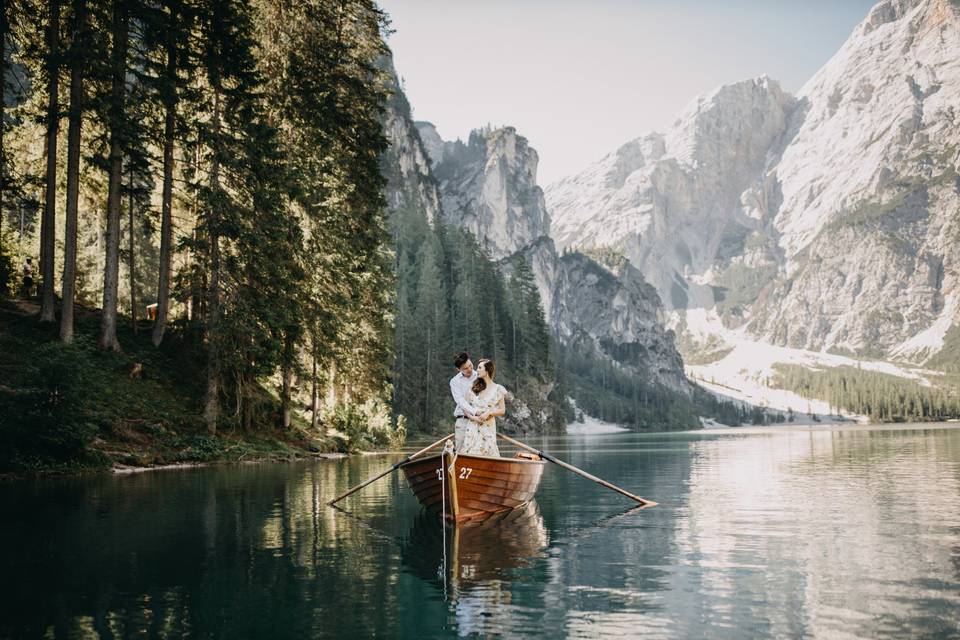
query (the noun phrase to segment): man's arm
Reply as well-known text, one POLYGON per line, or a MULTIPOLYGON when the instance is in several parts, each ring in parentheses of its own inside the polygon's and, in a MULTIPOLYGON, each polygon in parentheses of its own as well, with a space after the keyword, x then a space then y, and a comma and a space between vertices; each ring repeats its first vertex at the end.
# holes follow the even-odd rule
POLYGON ((455 376, 450 383, 451 393, 458 409, 463 413, 465 417, 472 419, 476 417, 475 413, 472 406, 465 397, 464 390, 461 385, 457 384, 457 379, 455 376))

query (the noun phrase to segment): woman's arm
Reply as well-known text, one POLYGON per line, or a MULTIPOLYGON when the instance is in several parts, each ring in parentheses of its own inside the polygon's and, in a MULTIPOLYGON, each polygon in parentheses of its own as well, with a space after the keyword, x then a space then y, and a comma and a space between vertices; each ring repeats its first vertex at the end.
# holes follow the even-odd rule
POLYGON ((494 408, 480 415, 480 419, 484 421, 492 417, 501 417, 505 415, 505 398, 506 394, 504 389, 500 394, 497 404, 494 408))
POLYGON ((488 417, 501 417, 505 415, 505 397, 501 396, 497 404, 496 408, 488 412, 488 417))

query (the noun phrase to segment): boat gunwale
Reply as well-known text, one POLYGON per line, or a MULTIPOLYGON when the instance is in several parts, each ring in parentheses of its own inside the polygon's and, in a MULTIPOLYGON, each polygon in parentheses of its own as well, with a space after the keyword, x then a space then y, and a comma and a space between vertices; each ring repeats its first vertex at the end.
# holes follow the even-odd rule
MULTIPOLYGON (((545 465, 546 461, 542 459, 534 460, 523 458, 496 456, 485 456, 470 454, 457 454, 456 459, 475 459, 508 463, 545 465)), ((415 458, 407 462, 404 467, 412 466, 418 463, 442 458, 444 453, 415 458)))

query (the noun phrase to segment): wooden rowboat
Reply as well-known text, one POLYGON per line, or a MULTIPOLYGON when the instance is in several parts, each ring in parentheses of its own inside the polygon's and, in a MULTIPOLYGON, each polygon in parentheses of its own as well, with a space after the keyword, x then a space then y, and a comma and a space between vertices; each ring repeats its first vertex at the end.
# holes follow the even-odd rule
POLYGON ((432 512, 443 515, 455 524, 483 521, 492 516, 524 505, 532 499, 540 482, 545 462, 535 455, 520 453, 514 458, 480 456, 461 454, 455 456, 448 451, 440 454, 413 460, 402 467, 408 482, 421 504, 432 512))

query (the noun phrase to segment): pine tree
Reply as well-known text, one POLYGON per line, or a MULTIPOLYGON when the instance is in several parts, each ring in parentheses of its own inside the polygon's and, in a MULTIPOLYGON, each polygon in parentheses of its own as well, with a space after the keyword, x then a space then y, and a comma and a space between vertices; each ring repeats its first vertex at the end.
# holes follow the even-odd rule
POLYGON ((126 80, 129 37, 129 0, 112 0, 111 48, 110 57, 110 95, 105 120, 110 133, 108 166, 107 225, 105 237, 106 253, 104 272, 104 285, 101 318, 101 334, 99 343, 101 348, 119 351, 120 347, 116 334, 118 299, 120 244, 120 221, 124 155, 128 137, 128 124, 126 110, 126 80))
POLYGON ((145 67, 152 70, 157 97, 162 109, 163 130, 162 137, 162 165, 161 218, 156 317, 152 333, 152 341, 155 346, 162 344, 170 311, 171 268, 173 251, 173 187, 175 167, 175 148, 177 136, 180 102, 183 80, 180 73, 193 71, 188 62, 191 56, 190 35, 193 27, 194 17, 188 5, 178 0, 164 0, 162 8, 152 14, 152 24, 159 28, 147 30, 148 35, 163 34, 157 41, 148 43, 148 48, 162 52, 156 60, 147 60, 145 67))
POLYGON ((547 365, 549 354, 549 335, 544 317, 541 301, 532 270, 528 262, 521 255, 513 260, 513 271, 510 282, 511 314, 511 342, 512 358, 521 373, 528 376, 547 365))
POLYGON ((443 410, 436 398, 445 386, 444 372, 449 370, 450 349, 447 330, 449 319, 447 311, 447 297, 441 265, 441 257, 439 241, 425 241, 418 256, 418 287, 415 313, 419 321, 419 343, 415 348, 417 353, 422 354, 422 363, 418 380, 422 387, 423 407, 420 424, 431 430, 440 423, 443 410))
POLYGON ((77 238, 81 141, 81 130, 85 107, 84 90, 84 75, 90 43, 88 36, 86 0, 73 0, 72 5, 71 45, 70 50, 70 104, 69 108, 66 207, 60 336, 64 343, 72 343, 74 331, 74 308, 76 284, 77 238))
POLYGON ((46 166, 44 206, 41 230, 40 272, 42 277, 42 301, 40 322, 53 322, 55 318, 55 289, 54 284, 56 208, 57 168, 57 145, 60 115, 59 90, 60 55, 60 15, 61 9, 59 0, 51 0, 48 5, 48 16, 46 42, 47 104, 46 119, 46 166))
POLYGON ((4 209, 7 204, 7 195, 10 187, 8 175, 7 144, 6 136, 7 126, 7 102, 8 98, 7 83, 7 71, 8 67, 7 56, 11 19, 11 9, 8 5, 13 3, 3 0, 0 3, 0 255, 4 252, 4 240, 3 225, 5 217, 4 209))

